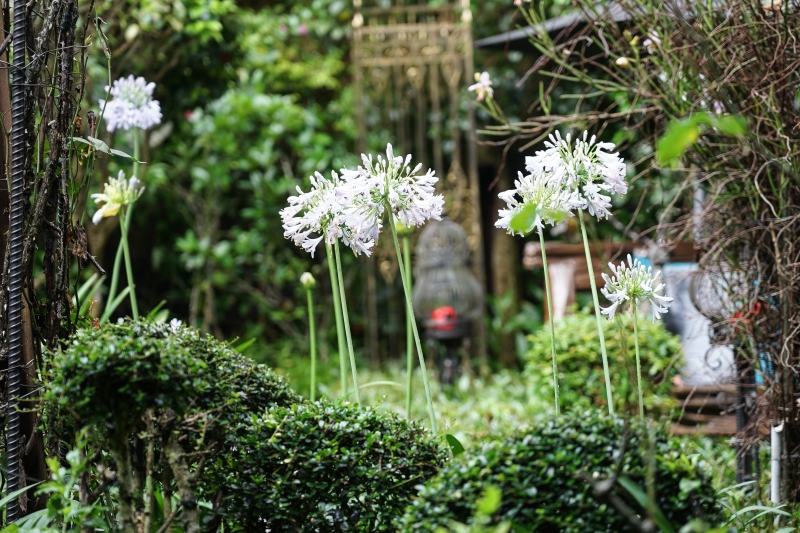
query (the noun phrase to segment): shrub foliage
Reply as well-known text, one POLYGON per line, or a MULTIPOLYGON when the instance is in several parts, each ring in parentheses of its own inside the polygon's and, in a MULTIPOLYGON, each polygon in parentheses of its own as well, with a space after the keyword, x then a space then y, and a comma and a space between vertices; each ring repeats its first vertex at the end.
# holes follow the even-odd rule
MULTIPOLYGON (((648 460, 648 430, 637 422, 628 426, 622 419, 590 412, 575 418, 561 417, 538 427, 523 431, 519 436, 487 443, 455 459, 424 487, 403 520, 402 531, 409 533, 437 531, 437 527, 447 528, 451 521, 471 523, 476 503, 484 493, 487 486, 497 486, 502 492, 502 503, 490 518, 492 523, 511 521, 516 532, 527 531, 569 533, 627 532, 637 530, 603 499, 595 496, 591 485, 581 474, 599 482, 609 478, 618 471, 644 490, 648 460)), ((678 443, 658 433, 655 440, 656 473, 655 478, 656 504, 677 530, 694 517, 715 519, 715 493, 704 471, 705 465, 681 453, 678 443)), ((617 482, 611 490, 644 516, 646 511, 636 506, 633 496, 617 482)))
POLYGON ((249 413, 262 411, 266 407, 291 404, 301 400, 282 379, 265 367, 256 365, 227 345, 187 327, 145 322, 122 322, 79 330, 66 349, 54 357, 48 397, 52 413, 58 409, 63 427, 75 426, 77 430, 88 429, 92 440, 90 447, 99 463, 107 453, 112 459, 119 490, 121 526, 126 531, 139 531, 145 522, 146 480, 150 477, 166 481, 163 489, 165 497, 175 488, 181 500, 183 528, 187 533, 199 530, 200 515, 197 503, 197 486, 202 484, 206 492, 217 493, 224 490, 203 479, 204 465, 225 451, 224 440, 227 431, 249 413))
MULTIPOLYGON (((555 325, 556 351, 558 359, 560 395, 563 405, 580 408, 603 406, 607 403, 597 327, 594 315, 584 312, 579 312, 565 317, 555 325)), ((668 332, 662 324, 639 318, 639 338, 646 403, 650 406, 658 405, 668 393, 671 386, 670 379, 677 374, 680 363, 681 346, 679 337, 668 332)), ((636 406, 636 377, 633 324, 629 314, 619 314, 614 322, 603 320, 603 325, 616 406, 616 411, 621 412, 631 406, 636 406)), ((526 365, 525 374, 543 387, 552 387, 552 366, 549 328, 542 328, 530 338, 530 347, 525 357, 526 365)))
POLYGON ((417 491, 417 486, 434 475, 445 461, 445 453, 422 427, 392 414, 381 414, 370 408, 321 401, 296 405, 266 412, 232 434, 237 439, 220 470, 227 478, 219 484, 228 486, 224 510, 231 530, 252 533, 268 531, 288 531, 328 533, 336 531, 355 531, 367 533, 397 530, 394 524, 417 491))

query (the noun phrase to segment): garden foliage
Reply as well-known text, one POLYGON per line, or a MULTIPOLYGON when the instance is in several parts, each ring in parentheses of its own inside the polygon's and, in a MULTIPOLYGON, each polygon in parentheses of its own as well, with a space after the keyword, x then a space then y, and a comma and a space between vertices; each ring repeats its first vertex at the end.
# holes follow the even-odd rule
MULTIPOLYGON (((79 330, 64 351, 55 355, 48 394, 52 410, 58 410, 65 421, 49 427, 74 425, 77 430, 90 429, 90 448, 100 462, 104 461, 103 452, 108 452, 114 463, 105 465, 115 471, 119 488, 120 514, 124 531, 131 531, 146 519, 147 477, 167 480, 165 491, 169 493, 174 483, 183 506, 182 520, 186 531, 197 531, 199 519, 196 487, 201 482, 206 492, 215 493, 224 489, 203 482, 203 465, 225 451, 224 438, 243 416, 277 405, 289 405, 301 400, 282 379, 265 367, 254 364, 227 345, 187 327, 149 322, 122 322, 79 330)), ((65 430, 60 437, 69 440, 65 430)))
MULTIPOLYGON (((555 325, 556 351, 558 358, 561 401, 564 407, 583 409, 606 404, 603 373, 597 329, 594 316, 586 312, 579 312, 565 317, 555 325)), ((664 403, 671 386, 670 379, 677 374, 681 361, 681 346, 680 339, 666 330, 662 324, 639 319, 639 335, 644 384, 645 402, 650 407, 656 407, 664 403)), ((623 412, 636 403, 636 378, 633 323, 629 314, 621 314, 613 321, 603 320, 603 324, 617 411, 623 412)), ((529 337, 529 348, 524 357, 526 378, 540 386, 552 388, 551 345, 549 332, 545 327, 529 337)))
MULTIPOLYGON (((476 503, 489 485, 501 489, 502 502, 492 516, 492 522, 511 521, 514 526, 511 531, 532 531, 552 533, 587 533, 636 531, 619 512, 594 494, 592 486, 581 474, 597 481, 605 480, 617 473, 645 490, 647 464, 652 457, 647 428, 639 422, 628 422, 593 411, 555 419, 505 439, 489 442, 456 458, 442 469, 440 474, 424 486, 403 520, 402 531, 407 533, 435 531, 437 527, 447 527, 451 521, 470 523, 476 503)), ((658 432, 655 441, 655 502, 658 508, 677 529, 695 517, 714 520, 717 514, 715 492, 705 471, 706 465, 683 454, 678 443, 658 432)), ((635 508, 634 497, 616 482, 610 490, 635 508)), ((646 516, 645 509, 636 508, 637 512, 646 516)))
POLYGON ((224 458, 219 470, 223 478, 218 484, 227 487, 223 512, 231 530, 252 533, 267 531, 294 531, 327 533, 338 531, 355 531, 367 533, 397 530, 394 524, 417 491, 417 487, 435 474, 447 458, 444 451, 421 426, 392 414, 381 414, 370 408, 320 401, 276 409, 253 416, 233 433, 236 442, 228 440, 230 452, 224 458))

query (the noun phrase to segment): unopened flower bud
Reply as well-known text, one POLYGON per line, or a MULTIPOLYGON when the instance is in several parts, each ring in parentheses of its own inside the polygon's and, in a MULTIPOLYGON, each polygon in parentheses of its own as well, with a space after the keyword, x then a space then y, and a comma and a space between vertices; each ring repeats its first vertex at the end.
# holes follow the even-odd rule
POLYGON ((619 67, 625 69, 631 68, 630 67, 630 60, 626 57, 623 56, 616 59, 615 64, 619 67))
POLYGON ((313 289, 316 285, 316 280, 310 272, 304 272, 300 278, 300 283, 308 290, 313 289))

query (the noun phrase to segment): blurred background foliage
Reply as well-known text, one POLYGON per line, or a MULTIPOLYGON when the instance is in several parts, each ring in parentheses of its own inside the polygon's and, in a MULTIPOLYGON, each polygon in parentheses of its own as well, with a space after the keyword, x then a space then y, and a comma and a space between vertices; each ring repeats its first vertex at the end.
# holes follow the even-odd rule
MULTIPOLYGON (((180 0, 102 0, 99 10, 111 52, 112 78, 134 73, 154 82, 164 116, 163 126, 150 132, 141 156, 147 162, 146 191, 135 211, 130 237, 139 297, 145 310, 165 301, 170 314, 221 338, 257 339, 247 353, 290 373, 298 353, 306 353, 307 339, 304 297, 297 279, 309 269, 321 283, 317 289, 319 330, 329 339, 320 346, 323 361, 335 343, 324 258, 312 258, 283 238, 278 212, 297 186, 307 188, 309 174, 356 163, 354 101, 349 60, 351 3, 343 0, 283 1, 180 0)), ((526 352, 526 337, 541 326, 541 274, 525 272, 513 261, 520 274, 519 292, 530 304, 509 293, 493 295, 487 320, 491 358, 497 358, 500 351, 515 352, 505 362, 516 360, 526 352)), ((518 83, 537 59, 533 51, 502 48, 476 50, 475 70, 491 72, 498 102, 512 120, 536 114, 539 78, 518 83)), ((524 20, 508 0, 489 0, 473 4, 475 40, 518 28, 524 20)), ((360 264, 346 255, 346 274, 358 352, 364 315, 360 264)), ((116 244, 115 219, 89 229, 90 246, 105 265, 112 263, 116 244)), ((97 102, 107 85, 106 58, 98 45, 90 56, 90 102, 97 102)), ((637 227, 650 228, 654 216, 636 209, 640 195, 633 194, 619 214, 624 225, 638 212, 637 227)), ((541 6, 551 17, 562 13, 572 5, 566 0, 546 0, 541 6)), ((122 150, 133 149, 124 133, 105 134, 103 139, 122 150)), ((389 138, 378 124, 368 137, 373 151, 389 138)), ((574 100, 554 98, 554 105, 568 110, 574 100)), ((117 171, 114 162, 103 161, 105 176, 117 171)), ((503 147, 482 147, 498 160, 503 147)), ((604 226, 599 237, 620 236, 604 226)), ((648 203, 660 203, 656 191, 650 190, 648 203)), ((489 117, 479 112, 479 125, 491 124, 489 117)), ((129 311, 123 304, 116 313, 121 316, 129 311)), ((499 189, 483 192, 493 196, 499 189)))

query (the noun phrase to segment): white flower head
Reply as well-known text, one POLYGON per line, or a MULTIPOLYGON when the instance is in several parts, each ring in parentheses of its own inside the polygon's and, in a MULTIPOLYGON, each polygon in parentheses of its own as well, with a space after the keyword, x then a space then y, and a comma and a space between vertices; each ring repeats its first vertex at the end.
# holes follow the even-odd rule
MULTIPOLYGON (((298 196, 288 197, 289 206, 280 211, 284 229, 284 237, 292 240, 313 256, 317 246, 325 237, 330 245, 337 239, 340 239, 357 254, 362 253, 370 255, 376 236, 362 230, 367 224, 350 208, 356 197, 367 195, 366 190, 351 183, 346 188, 336 172, 332 172, 332 179, 327 179, 317 171, 311 178, 311 189, 305 193, 297 186, 298 196)), ((378 232, 380 228, 380 219, 376 223, 378 232)))
MULTIPOLYGON (((121 78, 113 82, 110 92, 112 99, 107 102, 101 98, 99 102, 101 110, 105 109, 104 118, 106 119, 107 129, 112 132, 117 129, 129 130, 134 127, 146 130, 160 123, 162 116, 159 102, 152 99, 155 83, 149 83, 142 77, 135 78, 131 75, 126 78, 121 78)), ((107 93, 110 87, 106 86, 107 93)))
POLYGON ((499 198, 507 203, 506 208, 499 210, 499 218, 494 226, 507 229, 511 234, 515 234, 515 229, 511 227, 513 218, 525 211, 526 213, 527 228, 517 228, 519 235, 524 235, 534 230, 541 231, 545 224, 555 225, 571 214, 572 210, 581 205, 577 194, 564 188, 559 181, 542 174, 538 175, 531 174, 525 175, 519 172, 519 176, 515 183, 515 188, 499 194, 499 198))
POLYGON ((105 184, 103 192, 90 195, 97 205, 103 204, 94 215, 92 219, 94 224, 98 224, 101 219, 114 216, 118 214, 122 206, 128 205, 136 201, 145 189, 141 186, 141 182, 134 176, 127 180, 123 171, 120 170, 117 178, 109 178, 105 184))
POLYGON ((664 289, 664 284, 659 282, 660 272, 653 273, 652 267, 646 267, 637 259, 632 259, 629 253, 627 266, 624 260, 618 267, 609 262, 609 266, 613 273, 611 277, 604 273, 602 275, 606 285, 600 290, 606 298, 611 302, 611 306, 602 309, 601 313, 607 315, 609 320, 613 319, 618 307, 626 301, 630 301, 638 304, 646 301, 650 302, 654 322, 659 319, 662 313, 666 313, 674 299, 659 293, 664 289))
POLYGON ((626 173, 626 166, 619 154, 610 152, 616 147, 611 143, 597 142, 595 136, 588 138, 588 131, 573 141, 569 133, 564 139, 557 131, 545 144, 546 149, 526 158, 526 168, 534 177, 542 177, 559 182, 570 194, 576 195, 571 202, 571 206, 586 210, 599 219, 607 218, 610 214, 610 194, 625 195, 628 189, 625 179, 626 173))
POLYGON ((433 170, 429 169, 421 175, 422 164, 411 167, 411 156, 402 157, 394 155, 391 144, 387 144, 386 159, 380 155, 373 159, 372 156, 362 155, 362 165, 355 172, 343 168, 342 176, 346 183, 341 192, 347 199, 350 205, 346 212, 356 218, 358 223, 348 222, 354 229, 358 228, 372 235, 377 239, 379 224, 385 207, 387 203, 394 218, 407 227, 414 227, 424 224, 428 219, 440 220, 445 199, 440 195, 435 194, 435 185, 438 180, 433 170))
POLYGON ((173 334, 178 333, 180 329, 183 324, 182 321, 176 318, 173 318, 169 323, 169 325, 170 329, 173 334))
POLYGON ((477 97, 477 101, 482 101, 486 99, 491 99, 493 96, 492 82, 488 72, 483 72, 481 73, 475 73, 475 79, 476 83, 468 87, 468 91, 472 92, 472 91, 476 92, 477 97))

